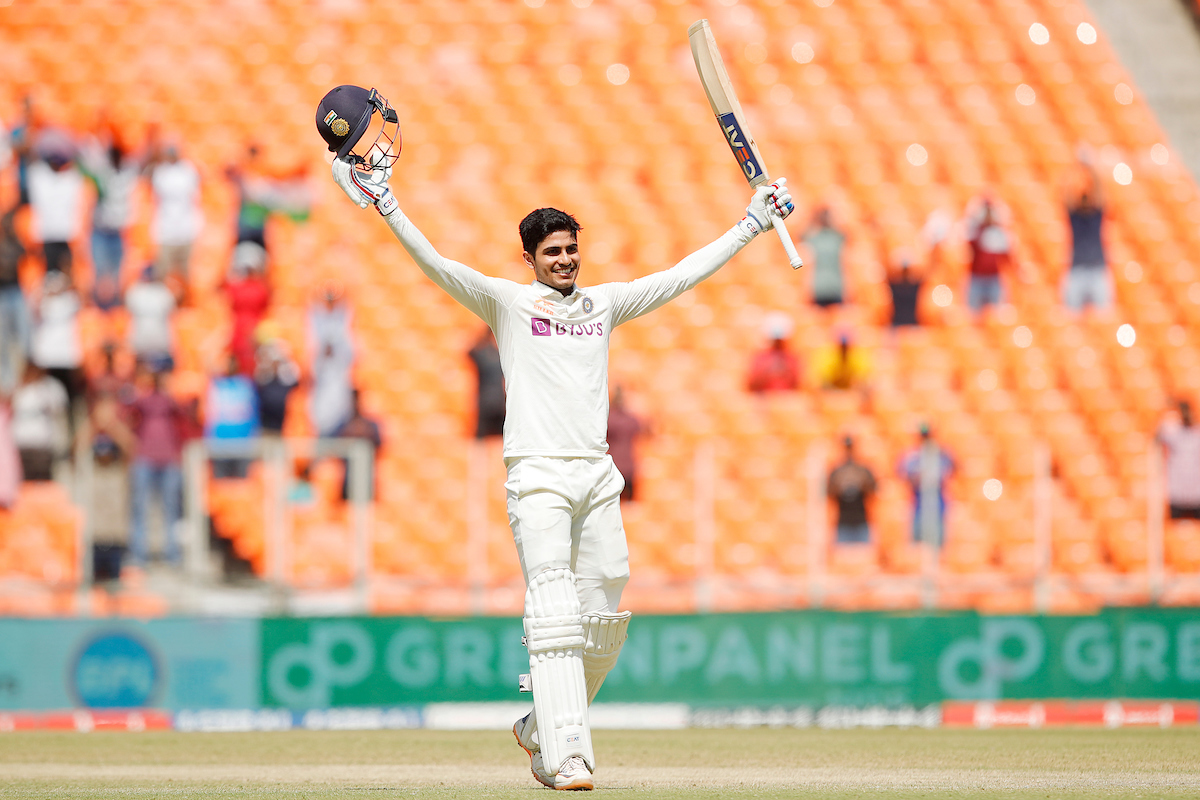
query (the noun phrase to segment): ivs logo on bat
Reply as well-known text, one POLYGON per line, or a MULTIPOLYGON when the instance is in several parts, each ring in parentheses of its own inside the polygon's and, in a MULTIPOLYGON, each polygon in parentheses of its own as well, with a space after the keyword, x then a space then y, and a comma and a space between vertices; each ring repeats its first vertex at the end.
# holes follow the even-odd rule
POLYGON ((719 116, 719 120, 729 146, 742 168, 747 180, 751 180, 762 174, 763 170, 750 147, 748 138, 742 130, 734 114, 730 113, 719 116))

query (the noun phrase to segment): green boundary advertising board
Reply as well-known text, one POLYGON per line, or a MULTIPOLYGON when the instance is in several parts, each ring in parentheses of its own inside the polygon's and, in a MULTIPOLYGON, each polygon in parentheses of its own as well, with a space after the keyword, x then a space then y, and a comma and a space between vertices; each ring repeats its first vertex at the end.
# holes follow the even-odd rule
MULTIPOLYGON (((600 697, 607 702, 682 702, 697 706, 760 705, 923 705, 944 700, 1074 698, 1195 698, 1200 696, 1200 610, 1118 609, 1087 617, 995 617, 964 613, 930 614, 809 612, 688 616, 634 616, 626 646, 600 697)), ((528 670, 519 620, 491 618, 451 621, 416 618, 360 618, 356 619, 276 619, 263 621, 261 695, 266 706, 295 707, 516 700, 517 675, 528 670)))
MULTIPOLYGON (((1200 609, 1110 609, 1092 616, 983 616, 972 613, 798 612, 633 617, 627 644, 599 699, 610 702, 676 702, 698 707, 751 706, 923 706, 945 700, 1051 699, 1200 699, 1200 609)), ((508 618, 432 619, 408 617, 321 618, 110 620, 0 620, 0 709, 124 708, 203 709, 298 709, 362 706, 420 706, 428 703, 516 701, 517 675, 528 671, 520 620, 508 618)))

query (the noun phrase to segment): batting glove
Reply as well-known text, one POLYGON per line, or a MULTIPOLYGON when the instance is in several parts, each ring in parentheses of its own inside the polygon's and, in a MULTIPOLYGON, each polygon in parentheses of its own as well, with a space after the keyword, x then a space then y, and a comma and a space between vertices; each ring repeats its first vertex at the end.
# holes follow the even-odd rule
POLYGON ((397 208, 398 204, 388 185, 388 180, 391 174, 391 168, 377 167, 368 172, 361 171, 349 162, 339 158, 335 158, 332 165, 332 172, 334 180, 347 196, 361 208, 365 208, 373 204, 382 216, 386 216, 397 208))
POLYGON ((746 210, 745 220, 754 228, 756 233, 771 229, 775 218, 783 219, 790 215, 794 209, 792 198, 786 186, 786 178, 780 178, 775 183, 758 186, 754 196, 746 210))

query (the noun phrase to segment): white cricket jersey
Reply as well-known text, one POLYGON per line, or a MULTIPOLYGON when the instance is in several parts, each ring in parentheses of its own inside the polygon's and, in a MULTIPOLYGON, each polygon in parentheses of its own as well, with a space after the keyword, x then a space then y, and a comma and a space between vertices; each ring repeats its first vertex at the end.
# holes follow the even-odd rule
POLYGON ((609 409, 608 374, 609 337, 615 327, 655 309, 712 275, 755 236, 747 224, 740 222, 718 239, 690 255, 671 268, 628 282, 576 288, 569 297, 540 282, 525 284, 485 275, 440 255, 399 209, 384 217, 398 239, 429 278, 492 328, 497 340, 507 390, 504 448, 505 459, 529 456, 599 457, 609 450, 606 439, 609 409))

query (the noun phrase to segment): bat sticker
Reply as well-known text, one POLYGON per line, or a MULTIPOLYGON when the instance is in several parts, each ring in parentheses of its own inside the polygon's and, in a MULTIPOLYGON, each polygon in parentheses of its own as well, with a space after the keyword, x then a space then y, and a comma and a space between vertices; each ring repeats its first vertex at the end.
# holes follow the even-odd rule
POLYGON ((747 180, 752 180, 763 173, 763 169, 755 157, 749 146, 748 141, 737 120, 735 114, 730 113, 717 116, 730 148, 741 166, 747 180))

